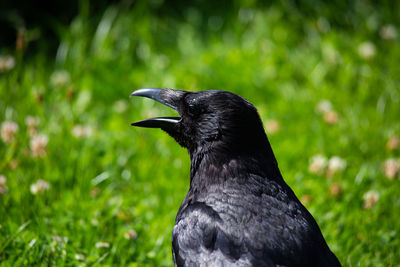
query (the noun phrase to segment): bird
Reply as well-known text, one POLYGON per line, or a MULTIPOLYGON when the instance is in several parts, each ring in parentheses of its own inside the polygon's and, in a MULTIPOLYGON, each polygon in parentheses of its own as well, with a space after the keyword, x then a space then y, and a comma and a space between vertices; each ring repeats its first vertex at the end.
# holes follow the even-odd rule
POLYGON ((131 95, 153 99, 179 112, 179 117, 161 117, 142 120, 131 124, 133 126, 162 129, 173 138, 183 147, 187 149, 190 157, 190 187, 178 211, 172 231, 172 253, 175 266, 288 266, 329 266, 341 266, 340 262, 328 246, 315 219, 301 203, 292 190, 283 179, 276 159, 256 108, 244 98, 231 92, 219 90, 207 90, 195 92, 161 88, 145 88, 134 91, 131 95))

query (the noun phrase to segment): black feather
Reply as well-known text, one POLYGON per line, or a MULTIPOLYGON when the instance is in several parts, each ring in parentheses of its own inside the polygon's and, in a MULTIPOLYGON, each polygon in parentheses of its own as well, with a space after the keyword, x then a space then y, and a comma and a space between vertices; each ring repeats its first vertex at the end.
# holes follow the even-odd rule
POLYGON ((188 92, 163 89, 160 93, 160 102, 166 103, 175 108, 181 115, 181 120, 172 127, 162 128, 180 144, 188 149, 191 161, 190 188, 178 212, 172 234, 172 248, 176 266, 340 266, 339 262, 327 245, 316 222, 312 216, 300 202, 281 176, 276 160, 256 109, 251 103, 239 96, 225 91, 216 91, 188 92))

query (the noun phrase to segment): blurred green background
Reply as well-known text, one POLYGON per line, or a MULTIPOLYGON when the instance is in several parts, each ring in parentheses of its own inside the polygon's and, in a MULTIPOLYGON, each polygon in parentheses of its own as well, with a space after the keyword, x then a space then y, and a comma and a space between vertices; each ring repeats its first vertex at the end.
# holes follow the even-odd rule
POLYGON ((400 266, 400 228, 400 151, 399 147, 400 127, 400 3, 395 1, 283 1, 275 2, 253 1, 51 1, 5 1, 0 4, 0 116, 1 130, 0 153, 0 266, 75 266, 84 265, 172 266, 171 233, 175 216, 189 185, 189 158, 186 151, 160 130, 132 128, 130 122, 155 116, 173 115, 169 109, 148 99, 128 99, 134 89, 146 87, 164 87, 190 90, 219 89, 237 93, 251 101, 258 109, 285 179, 316 219, 329 245, 344 266, 400 266))

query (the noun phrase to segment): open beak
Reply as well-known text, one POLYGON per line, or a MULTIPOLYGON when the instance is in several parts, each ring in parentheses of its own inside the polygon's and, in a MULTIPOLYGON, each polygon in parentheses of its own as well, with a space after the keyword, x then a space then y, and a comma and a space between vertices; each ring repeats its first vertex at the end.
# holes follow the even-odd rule
MULTIPOLYGON (((178 111, 177 107, 181 98, 185 93, 185 91, 175 90, 170 89, 150 88, 143 88, 145 89, 140 89, 133 92, 130 96, 139 96, 143 97, 150 98, 172 108, 178 111)), ((139 121, 130 124, 133 126, 152 128, 160 128, 164 130, 172 130, 180 122, 181 118, 179 117, 159 117, 139 121)))

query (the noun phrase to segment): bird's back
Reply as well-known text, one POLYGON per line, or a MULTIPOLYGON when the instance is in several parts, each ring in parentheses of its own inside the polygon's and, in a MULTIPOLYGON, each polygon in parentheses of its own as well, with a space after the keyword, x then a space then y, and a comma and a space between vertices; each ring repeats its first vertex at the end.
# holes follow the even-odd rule
POLYGON ((286 184, 251 174, 246 180, 233 178, 229 183, 212 185, 202 192, 189 192, 182 205, 176 219, 176 224, 173 231, 173 249, 176 266, 319 266, 341 266, 327 246, 318 226, 313 218, 301 204, 286 184))

